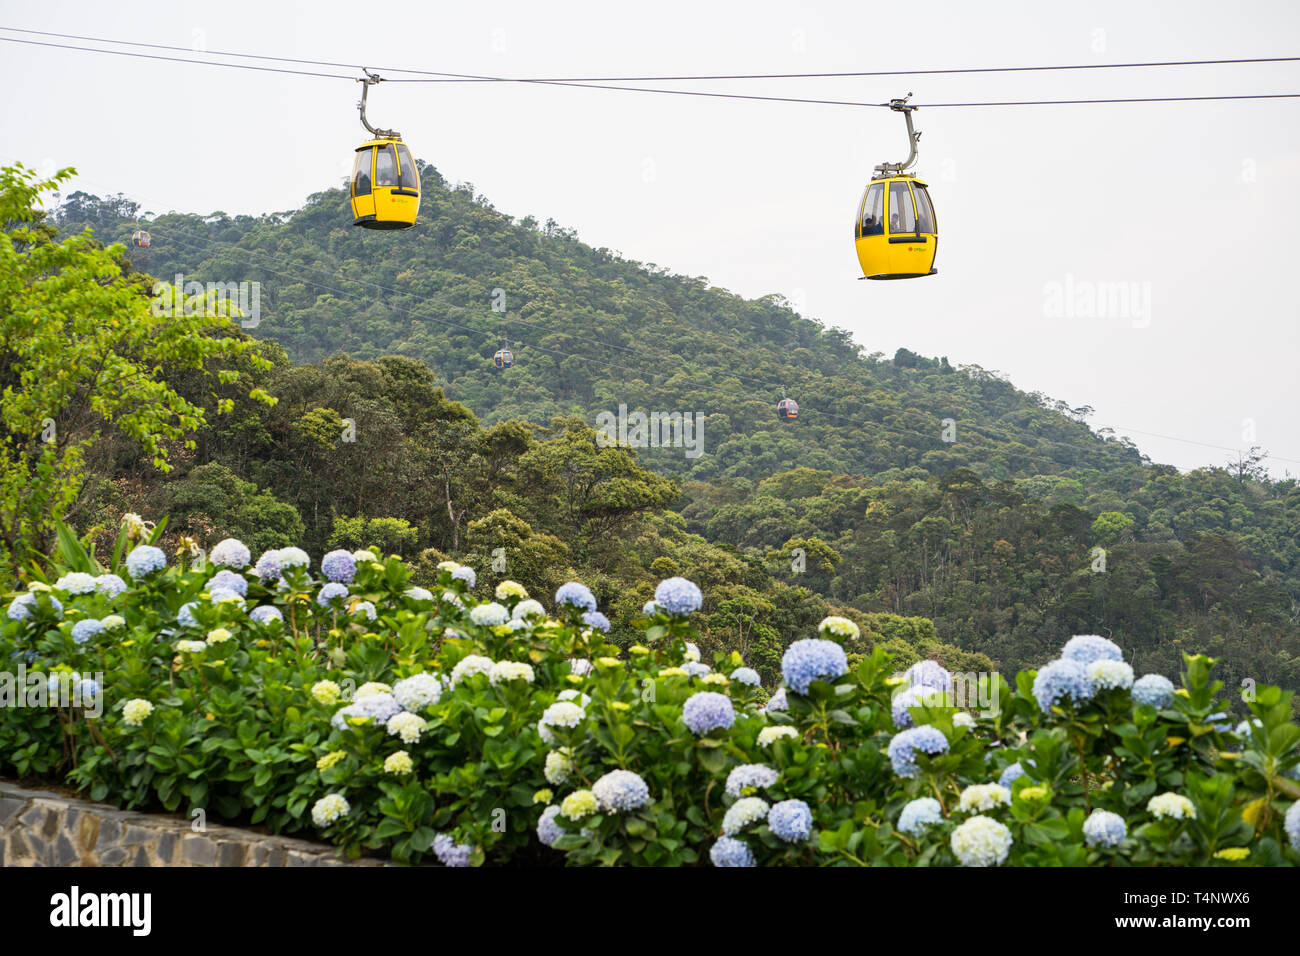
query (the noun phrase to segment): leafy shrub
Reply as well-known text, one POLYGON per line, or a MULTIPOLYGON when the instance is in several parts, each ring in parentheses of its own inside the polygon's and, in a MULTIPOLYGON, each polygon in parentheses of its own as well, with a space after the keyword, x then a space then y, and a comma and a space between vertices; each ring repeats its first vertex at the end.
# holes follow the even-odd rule
POLYGON ((572 581, 558 590, 550 614, 512 581, 479 598, 474 570, 442 561, 432 591, 410 586, 411 570, 399 557, 336 550, 315 566, 295 547, 252 556, 239 542, 224 542, 198 563, 167 558, 150 544, 159 532, 126 525, 105 568, 62 530, 56 570, 11 597, 0 635, 0 658, 81 692, 44 707, 0 707, 0 761, 16 774, 61 775, 97 800, 262 823, 277 832, 316 832, 351 856, 377 852, 405 862, 643 865, 1275 865, 1300 863, 1300 729, 1291 719, 1290 692, 1263 686, 1234 728, 1209 658, 1187 654, 1180 688, 1154 675, 1137 681, 1116 646, 1098 636, 1072 638, 1059 660, 1009 681, 987 674, 977 713, 953 705, 978 675, 951 674, 934 661, 920 661, 899 674, 893 657, 844 618, 826 618, 816 637, 794 642, 779 662, 784 686, 768 690, 735 652, 702 663, 691 618, 701 605, 699 588, 677 577, 663 582, 637 622, 638 641, 624 650, 607 638, 609 624, 588 589, 572 581))

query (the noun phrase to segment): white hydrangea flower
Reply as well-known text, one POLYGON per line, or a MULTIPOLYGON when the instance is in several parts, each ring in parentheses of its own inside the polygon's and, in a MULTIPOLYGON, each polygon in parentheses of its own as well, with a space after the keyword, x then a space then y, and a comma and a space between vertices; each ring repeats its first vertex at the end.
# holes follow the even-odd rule
POLYGON ((983 816, 974 816, 960 824, 952 833, 950 843, 951 849, 963 866, 975 866, 984 867, 998 865, 1006 860, 1013 841, 1010 830, 999 822, 983 816))
POLYGON ((361 685, 355 692, 353 696, 353 700, 360 700, 370 696, 381 694, 390 694, 392 691, 392 687, 386 683, 378 682, 368 682, 361 685))
POLYGON ((559 727, 572 728, 577 726, 586 714, 583 709, 570 701, 559 701, 546 708, 541 719, 544 724, 550 727, 559 727))
POLYGON ((151 702, 138 698, 127 701, 123 707, 123 722, 130 726, 138 726, 153 713, 154 707, 151 702))
POLYGON ((531 684, 534 680, 534 672, 532 667, 526 663, 511 661, 499 661, 493 664, 489 677, 490 683, 495 684, 516 680, 521 680, 531 684))
POLYGON ((1132 687, 1134 680, 1134 672, 1131 666, 1126 662, 1107 659, 1099 659, 1088 664, 1085 669, 1087 676, 1098 689, 1106 689, 1119 688, 1128 689, 1132 687))
POLYGON ((112 630, 124 626, 126 622, 123 617, 116 615, 109 615, 100 620, 105 629, 112 630))
POLYGON ((957 711, 953 716, 953 723, 955 728, 972 728, 976 726, 976 721, 973 715, 967 711, 957 711))
POLYGON ((312 697, 318 702, 326 706, 332 706, 341 698, 341 688, 337 683, 331 680, 320 680, 313 685, 310 692, 312 697))
POLYGON ((201 652, 207 648, 207 644, 203 641, 197 640, 183 640, 176 643, 176 650, 183 653, 197 653, 201 652))
POLYGON ((439 701, 442 690, 442 683, 436 675, 425 673, 420 673, 396 682, 393 687, 392 694, 401 706, 410 711, 417 712, 439 701))
POLYGON ((479 655, 468 655, 455 665, 451 673, 451 686, 455 687, 464 680, 477 674, 490 674, 493 666, 493 661, 489 658, 479 655))
POLYGON ((386 772, 398 775, 403 775, 411 773, 413 769, 413 762, 406 750, 399 750, 385 758, 383 767, 386 772))
POLYGON ((389 735, 398 736, 406 743, 411 744, 418 743, 422 732, 428 727, 426 721, 417 714, 402 712, 393 716, 387 721, 386 728, 389 735))
POLYGON ((495 597, 499 600, 505 600, 511 597, 523 599, 528 597, 526 589, 520 584, 512 580, 506 580, 499 583, 496 587, 494 593, 495 597))
POLYGON ((763 728, 758 735, 757 742, 759 746, 767 746, 782 738, 798 738, 800 733, 794 728, 787 725, 777 725, 763 728))
POLYGON ((982 811, 992 810, 997 807, 1011 805, 1011 792, 1007 787, 996 784, 980 784, 966 787, 960 794, 960 808, 963 812, 982 811))
POLYGON ((828 616, 820 622, 819 629, 841 637, 856 641, 860 636, 860 629, 854 622, 846 618, 837 616, 828 616))
POLYGON ((562 749, 549 751, 545 760, 544 775, 547 782, 555 786, 559 786, 567 781, 573 769, 573 765, 571 757, 571 752, 567 747, 562 749))
POLYGON ((317 800, 312 810, 312 819, 316 826, 325 827, 346 815, 350 809, 348 802, 341 794, 329 794, 317 800))
POLYGON ((478 605, 470 611, 470 618, 476 625, 492 627, 504 625, 510 618, 509 611, 501 604, 493 602, 478 605))
POLYGON ((546 612, 544 606, 538 601, 531 599, 526 599, 519 602, 512 611, 512 617, 517 620, 525 620, 532 617, 545 617, 546 612))
POLYGON ((1153 797, 1148 802, 1147 809, 1157 818, 1178 820, 1183 819, 1196 819, 1196 806, 1186 797, 1170 791, 1153 797))
POLYGON ((758 797, 741 797, 727 810, 722 823, 723 833, 728 836, 732 836, 751 824, 765 818, 769 810, 769 803, 758 797))
POLYGON ((72 595, 79 595, 93 593, 97 587, 97 582, 95 576, 82 572, 71 572, 58 578, 54 587, 63 590, 72 595))
POLYGON ((685 660, 692 662, 699 662, 701 655, 698 646, 691 642, 685 642, 685 660))

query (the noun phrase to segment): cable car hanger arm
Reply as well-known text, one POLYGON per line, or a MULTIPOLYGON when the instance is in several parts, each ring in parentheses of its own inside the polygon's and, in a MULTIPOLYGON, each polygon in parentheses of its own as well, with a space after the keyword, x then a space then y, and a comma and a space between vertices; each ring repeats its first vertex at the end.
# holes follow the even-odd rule
POLYGON ((370 124, 366 117, 366 101, 369 87, 383 81, 382 77, 376 74, 372 74, 364 66, 362 71, 366 74, 365 78, 357 78, 357 82, 363 83, 362 97, 358 104, 361 121, 366 130, 376 138, 382 138, 401 139, 400 134, 394 130, 377 129, 370 124))
POLYGON ((883 163, 875 167, 875 172, 882 175, 895 174, 901 174, 915 163, 918 157, 918 149, 921 133, 914 130, 911 113, 919 106, 907 104, 913 94, 909 92, 905 98, 889 100, 889 109, 903 113, 906 121, 909 145, 909 154, 906 160, 900 163, 883 163))

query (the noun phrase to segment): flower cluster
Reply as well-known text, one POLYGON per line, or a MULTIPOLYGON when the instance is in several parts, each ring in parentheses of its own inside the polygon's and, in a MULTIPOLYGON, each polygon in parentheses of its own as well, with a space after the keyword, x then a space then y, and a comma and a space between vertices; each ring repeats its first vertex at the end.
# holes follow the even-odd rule
POLYGON ((599 807, 604 812, 619 812, 637 809, 645 805, 649 800, 649 789, 644 780, 636 773, 625 770, 614 770, 597 779, 591 789, 599 807))
POLYGON ((800 694, 806 694, 813 680, 832 681, 848 672, 847 658, 843 646, 833 641, 822 639, 800 639, 790 644, 783 656, 781 665, 782 675, 788 687, 800 694))

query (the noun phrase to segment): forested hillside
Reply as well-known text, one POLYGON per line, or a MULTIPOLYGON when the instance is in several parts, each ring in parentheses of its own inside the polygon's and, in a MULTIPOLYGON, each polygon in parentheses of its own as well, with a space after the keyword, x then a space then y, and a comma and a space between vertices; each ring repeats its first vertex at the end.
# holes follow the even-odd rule
MULTIPOLYGON (((599 591, 616 633, 649 595, 655 580, 679 572, 703 585, 710 640, 740 648, 769 676, 784 646, 832 607, 851 614, 880 642, 895 641, 905 654, 946 641, 939 655, 959 669, 1039 665, 1072 633, 1098 632, 1118 641, 1139 668, 1174 673, 1182 648, 1225 655, 1225 678, 1300 686, 1300 489, 1293 480, 1271 481, 1258 468, 1207 468, 1189 474, 1145 461, 1129 442, 1091 432, 1087 413, 1020 390, 986 370, 900 352, 891 359, 863 353, 847 333, 795 314, 777 297, 753 301, 592 247, 552 222, 517 221, 495 210, 469 186, 451 187, 425 166, 420 224, 398 237, 353 229, 341 189, 314 195, 303 210, 258 218, 166 214, 149 222, 154 243, 147 250, 129 250, 132 267, 167 280, 260 281, 260 317, 248 333, 264 340, 275 368, 244 370, 279 401, 273 409, 242 399, 199 434, 196 448, 178 450, 173 474, 162 477, 123 444, 102 446, 73 519, 82 530, 111 523, 124 510, 171 516, 171 530, 202 541, 234 533, 253 546, 300 541, 314 549, 371 544, 418 560, 427 571, 442 555, 471 563, 490 578, 513 577, 535 588, 578 575, 599 591), (599 448, 591 428, 598 413, 629 409, 698 412, 704 417, 704 454, 692 459, 682 449, 599 448), (798 422, 779 423, 773 407, 783 387, 801 402, 798 422), (517 365, 497 370, 491 355, 508 336, 517 365), (489 571, 497 549, 505 549, 507 571, 489 571)), ((71 195, 55 217, 61 231, 92 227, 104 243, 128 240, 140 211, 115 199, 71 195)))

